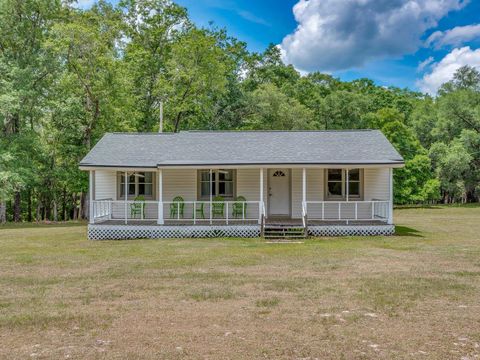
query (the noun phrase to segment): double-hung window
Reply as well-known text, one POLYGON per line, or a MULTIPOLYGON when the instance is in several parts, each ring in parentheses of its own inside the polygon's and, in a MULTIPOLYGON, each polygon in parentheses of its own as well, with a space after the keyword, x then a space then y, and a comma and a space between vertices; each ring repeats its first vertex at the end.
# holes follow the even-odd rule
POLYGON ((221 196, 227 199, 233 199, 235 191, 234 189, 235 185, 235 170, 226 170, 220 169, 218 170, 212 170, 211 172, 212 178, 210 182, 210 170, 199 170, 199 199, 205 200, 210 198, 210 190, 213 197, 217 196, 221 196))
MULTIPOLYGON (((344 200, 347 196, 347 170, 341 169, 328 169, 326 176, 326 200, 344 200)), ((348 172, 348 195, 349 199, 360 199, 362 195, 362 173, 360 169, 350 169, 348 172)))
MULTIPOLYGON (((136 172, 134 173, 129 173, 128 178, 128 182, 127 186, 128 192, 128 198, 133 199, 139 196, 143 196, 147 199, 153 199, 154 195, 154 172, 136 172)), ((119 172, 117 177, 119 180, 119 186, 118 193, 120 199, 124 199, 125 193, 125 177, 123 172, 119 172)))

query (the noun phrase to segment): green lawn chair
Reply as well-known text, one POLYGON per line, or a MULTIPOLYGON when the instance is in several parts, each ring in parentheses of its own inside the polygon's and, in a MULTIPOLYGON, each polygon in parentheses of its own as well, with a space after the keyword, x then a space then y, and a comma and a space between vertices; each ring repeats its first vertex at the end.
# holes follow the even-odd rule
POLYGON ((184 214, 184 199, 180 196, 176 196, 173 200, 173 201, 170 205, 170 218, 179 218, 177 217, 183 218, 184 214))
POLYGON ((134 201, 130 206, 130 208, 131 216, 134 220, 138 214, 141 218, 142 216, 142 210, 143 212, 143 219, 145 219, 145 200, 144 196, 140 195, 135 198, 134 201))
POLYGON ((222 218, 224 215, 224 205, 225 207, 224 198, 221 196, 217 196, 213 199, 212 208, 212 216, 214 219, 216 215, 220 215, 222 218))
POLYGON ((197 203, 195 206, 197 207, 194 210, 196 214, 196 218, 199 219, 199 218, 204 219, 205 219, 204 208, 204 202, 200 202, 202 203, 197 203))
POLYGON ((246 216, 247 207, 246 198, 242 196, 238 196, 233 204, 232 209, 232 215, 235 219, 236 218, 240 217, 245 218, 246 216))

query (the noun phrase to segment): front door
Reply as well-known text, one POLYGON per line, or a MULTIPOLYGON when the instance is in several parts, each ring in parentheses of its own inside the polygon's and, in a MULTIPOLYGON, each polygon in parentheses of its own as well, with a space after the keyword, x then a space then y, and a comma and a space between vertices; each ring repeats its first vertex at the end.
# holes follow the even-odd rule
POLYGON ((268 187, 269 185, 269 215, 273 216, 278 215, 282 216, 286 216, 290 215, 290 176, 289 169, 270 169, 269 172, 268 187))

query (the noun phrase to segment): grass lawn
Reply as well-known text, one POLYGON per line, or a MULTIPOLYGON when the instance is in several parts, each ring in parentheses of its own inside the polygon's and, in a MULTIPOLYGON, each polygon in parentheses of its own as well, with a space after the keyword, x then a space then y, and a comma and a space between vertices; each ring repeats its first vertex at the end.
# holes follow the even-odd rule
POLYGON ((226 239, 86 241, 86 227, 58 225, 0 227, 0 358, 39 359, 122 359, 145 358, 168 359, 330 359, 480 359, 480 207, 399 208, 394 214, 400 235, 389 237, 312 238, 303 244, 267 244, 259 239, 226 239))

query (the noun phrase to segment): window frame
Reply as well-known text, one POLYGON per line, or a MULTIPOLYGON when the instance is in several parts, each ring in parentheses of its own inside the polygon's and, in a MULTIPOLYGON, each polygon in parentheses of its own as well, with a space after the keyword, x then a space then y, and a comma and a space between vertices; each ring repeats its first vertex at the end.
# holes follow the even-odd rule
MULTIPOLYGON (((346 201, 346 173, 347 173, 346 169, 341 169, 341 195, 329 195, 329 190, 328 186, 329 182, 335 182, 333 181, 329 181, 329 170, 340 170, 338 169, 327 168, 325 169, 324 182, 324 201, 346 201)), ((359 195, 355 195, 349 194, 349 200, 359 201, 363 201, 364 191, 364 172, 362 168, 356 168, 354 169, 349 169, 349 171, 354 170, 359 170, 359 180, 355 180, 352 182, 359 182, 359 195)))
MULTIPOLYGON (((236 199, 237 175, 237 171, 234 169, 212 169, 212 173, 215 180, 214 181, 215 191, 212 195, 212 197, 220 196, 224 197, 224 199, 228 201, 236 199), (219 195, 219 183, 226 181, 221 181, 219 175, 220 171, 232 171, 232 181, 231 179, 232 187, 232 196, 219 195)), ((210 194, 202 196, 201 188, 202 182, 203 184, 202 177, 202 172, 210 172, 210 170, 202 169, 197 171, 197 200, 201 201, 205 201, 210 200, 210 194)))
MULTIPOLYGON (((142 182, 142 184, 152 184, 152 191, 151 195, 140 195, 139 192, 140 177, 135 175, 135 194, 127 196, 127 200, 133 200, 139 196, 144 196, 145 200, 156 200, 156 172, 152 171, 136 171, 132 173, 134 174, 141 173, 152 173, 152 182, 147 182, 149 183, 142 182)), ((118 170, 117 175, 117 200, 125 200, 125 196, 122 195, 122 191, 125 185, 121 180, 125 173, 118 170)), ((133 175, 129 171, 129 176, 133 175)), ((132 184, 129 180, 129 185, 132 184)))

